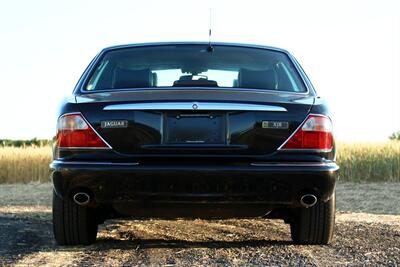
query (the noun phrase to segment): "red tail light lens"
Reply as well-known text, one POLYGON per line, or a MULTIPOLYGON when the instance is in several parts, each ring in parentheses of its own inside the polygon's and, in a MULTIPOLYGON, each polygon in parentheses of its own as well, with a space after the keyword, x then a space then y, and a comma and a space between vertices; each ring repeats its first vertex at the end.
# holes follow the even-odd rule
POLYGON ((86 121, 81 114, 77 113, 78 114, 69 114, 61 116, 58 121, 57 130, 57 142, 59 147, 66 148, 110 148, 91 127, 86 121))
POLYGON ((290 138, 283 146, 281 149, 289 150, 292 149, 306 149, 330 151, 333 147, 332 123, 329 117, 321 115, 309 115, 304 122, 290 138))

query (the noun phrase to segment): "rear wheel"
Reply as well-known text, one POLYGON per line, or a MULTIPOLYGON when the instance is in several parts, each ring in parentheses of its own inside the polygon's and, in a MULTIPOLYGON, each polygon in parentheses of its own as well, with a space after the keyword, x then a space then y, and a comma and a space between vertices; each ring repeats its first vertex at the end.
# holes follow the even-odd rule
POLYGON ((320 202, 312 207, 308 208, 302 208, 295 210, 294 215, 290 224, 291 230, 291 235, 292 239, 295 243, 302 244, 328 244, 331 240, 333 235, 334 227, 336 203, 335 202, 335 195, 334 193, 330 200, 326 202, 320 202))
POLYGON ((53 191, 53 229, 56 242, 60 245, 88 245, 95 242, 98 228, 95 210, 91 208, 79 206, 70 199, 66 198, 62 199, 53 191))

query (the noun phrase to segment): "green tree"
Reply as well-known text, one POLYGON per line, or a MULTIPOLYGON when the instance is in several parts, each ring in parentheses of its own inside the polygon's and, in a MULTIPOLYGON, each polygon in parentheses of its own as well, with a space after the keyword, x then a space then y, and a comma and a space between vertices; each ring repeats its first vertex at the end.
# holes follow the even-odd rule
POLYGON ((400 131, 399 131, 392 133, 389 137, 390 140, 400 140, 400 131))

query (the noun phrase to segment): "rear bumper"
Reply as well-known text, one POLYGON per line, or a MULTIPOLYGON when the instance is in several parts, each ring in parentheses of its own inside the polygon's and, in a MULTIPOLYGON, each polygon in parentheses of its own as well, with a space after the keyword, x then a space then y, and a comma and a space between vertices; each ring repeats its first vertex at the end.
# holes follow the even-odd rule
POLYGON ((211 212, 212 208, 222 209, 226 207, 231 207, 239 213, 244 213, 252 208, 261 207, 265 210, 269 208, 295 206, 299 205, 298 199, 302 193, 314 193, 322 202, 329 199, 334 191, 339 169, 335 162, 323 163, 260 163, 221 165, 189 164, 184 165, 160 164, 115 163, 73 162, 53 161, 51 165, 54 188, 57 194, 62 197, 71 197, 75 193, 81 190, 88 192, 92 196, 94 205, 110 204, 117 208, 121 213, 129 213, 139 214, 145 210, 157 217, 153 212, 170 212, 179 208, 187 208, 198 207, 211 212))

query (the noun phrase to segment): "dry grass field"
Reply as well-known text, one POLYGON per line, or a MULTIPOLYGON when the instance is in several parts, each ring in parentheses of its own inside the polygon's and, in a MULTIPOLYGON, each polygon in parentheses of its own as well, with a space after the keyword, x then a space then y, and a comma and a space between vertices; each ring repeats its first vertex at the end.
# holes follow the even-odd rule
POLYGON ((45 146, 43 147, 0 147, 0 183, 25 183, 33 181, 49 181, 49 164, 51 161, 51 155, 52 151, 50 146, 45 146))
MULTIPOLYGON (((340 167, 340 176, 342 181, 375 181, 400 182, 400 141, 392 141, 384 143, 339 143, 337 161, 340 167)), ((49 168, 48 166, 51 161, 51 146, 37 147, 27 147, 0 147, 0 183, 24 183, 34 181, 49 181, 49 168)))
POLYGON ((340 175, 342 180, 349 181, 379 181, 400 182, 400 141, 391 141, 384 143, 339 143, 338 148, 337 161, 340 167, 340 175))

